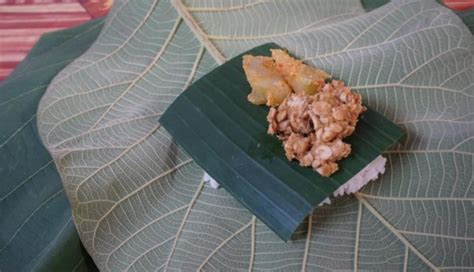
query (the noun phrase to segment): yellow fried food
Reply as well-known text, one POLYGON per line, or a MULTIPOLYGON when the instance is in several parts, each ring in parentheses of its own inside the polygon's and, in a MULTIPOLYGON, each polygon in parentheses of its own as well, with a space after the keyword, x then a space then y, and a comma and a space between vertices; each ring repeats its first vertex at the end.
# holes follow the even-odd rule
POLYGON ((286 80, 296 94, 303 94, 312 95, 319 91, 324 84, 324 81, 330 77, 330 75, 323 71, 305 64, 303 62, 292 57, 285 51, 278 49, 272 49, 272 57, 276 64, 276 69, 286 80))
POLYGON ((265 104, 269 106, 277 106, 282 103, 285 98, 291 93, 291 88, 282 76, 277 72, 275 63, 271 57, 245 55, 243 58, 243 68, 247 78, 252 88, 252 90, 247 99, 252 103, 258 105, 265 104))

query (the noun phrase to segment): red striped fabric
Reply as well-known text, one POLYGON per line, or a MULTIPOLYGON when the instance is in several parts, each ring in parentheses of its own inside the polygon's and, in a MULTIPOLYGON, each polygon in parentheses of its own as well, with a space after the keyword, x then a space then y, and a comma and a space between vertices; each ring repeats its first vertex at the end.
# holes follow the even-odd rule
POLYGON ((104 9, 94 8, 98 4, 102 8, 101 2, 108 2, 105 0, 12 0, 0 0, 0 80, 5 79, 20 61, 27 55, 29 51, 43 33, 71 27, 78 25, 105 13, 104 9), (93 2, 92 6, 89 2, 93 2))
MULTIPOLYGON (((53 31, 74 26, 82 23, 93 18, 104 16, 107 12, 113 0, 0 0, 0 81, 7 77, 15 67, 27 54, 42 33, 53 31)), ((442 2, 447 6, 455 10, 465 10, 474 7, 474 0, 443 0, 442 2)))

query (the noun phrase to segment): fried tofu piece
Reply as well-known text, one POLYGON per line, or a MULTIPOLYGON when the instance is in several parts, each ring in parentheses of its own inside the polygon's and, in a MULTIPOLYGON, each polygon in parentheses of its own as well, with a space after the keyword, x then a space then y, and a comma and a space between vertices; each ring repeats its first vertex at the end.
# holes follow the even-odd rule
POLYGON ((318 92, 325 83, 326 79, 330 78, 330 75, 323 71, 305 64, 301 61, 290 56, 287 52, 280 49, 272 49, 271 51, 273 60, 275 61, 277 71, 283 76, 296 94, 303 94, 312 95, 318 92))
POLYGON ((252 90, 248 97, 249 101, 254 104, 259 105, 265 104, 269 106, 277 106, 282 103, 285 98, 293 92, 290 87, 283 77, 277 72, 275 63, 271 57, 245 55, 243 58, 243 68, 247 77, 247 79, 251 86, 252 90))

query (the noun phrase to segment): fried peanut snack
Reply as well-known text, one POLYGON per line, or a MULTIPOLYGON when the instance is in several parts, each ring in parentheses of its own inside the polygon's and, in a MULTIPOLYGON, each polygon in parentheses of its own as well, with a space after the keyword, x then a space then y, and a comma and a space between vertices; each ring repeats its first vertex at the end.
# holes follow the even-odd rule
POLYGON ((354 93, 339 80, 333 80, 329 83, 324 84, 321 91, 311 96, 300 94, 291 94, 278 108, 271 108, 267 117, 269 124, 268 133, 277 135, 282 140, 286 155, 289 160, 297 159, 302 166, 310 166, 323 176, 329 176, 338 170, 337 161, 348 156, 351 151, 351 146, 341 140, 354 132, 359 115, 367 109, 362 105, 362 100, 360 94, 354 93))

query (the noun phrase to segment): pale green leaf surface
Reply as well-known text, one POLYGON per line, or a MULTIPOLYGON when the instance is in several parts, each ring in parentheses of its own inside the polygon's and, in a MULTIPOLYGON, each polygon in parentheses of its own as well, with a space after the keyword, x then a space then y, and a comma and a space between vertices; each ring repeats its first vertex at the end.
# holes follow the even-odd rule
POLYGON ((431 1, 394 2, 364 14, 358 1, 272 1, 197 1, 117 1, 98 40, 86 54, 57 76, 44 97, 39 109, 39 127, 43 141, 55 159, 73 208, 74 220, 86 247, 101 270, 249 270, 352 270, 410 270, 469 269, 474 266, 474 198, 473 177, 474 120, 473 38, 468 29, 455 14, 431 1), (406 141, 388 153, 387 173, 355 197, 345 197, 328 206, 319 208, 297 232, 295 240, 285 243, 222 190, 215 190, 201 184, 202 172, 159 125, 159 116, 193 79, 198 78, 226 59, 269 40, 287 48, 298 56, 344 80, 364 95, 366 103, 403 127, 409 133, 406 141))

